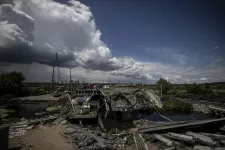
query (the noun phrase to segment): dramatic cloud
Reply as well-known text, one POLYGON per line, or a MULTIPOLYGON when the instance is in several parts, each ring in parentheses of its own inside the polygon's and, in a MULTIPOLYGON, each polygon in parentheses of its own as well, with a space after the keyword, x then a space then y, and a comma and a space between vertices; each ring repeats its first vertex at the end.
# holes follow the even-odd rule
MULTIPOLYGON (((7 1, 5 0, 0 2, 0 71, 2 72, 15 70, 23 72, 29 81, 51 81, 52 66, 56 64, 56 53, 58 53, 62 80, 68 80, 69 72, 67 68, 72 67, 72 74, 74 78, 86 77, 90 81, 98 81, 112 79, 112 81, 127 80, 133 79, 137 81, 146 80, 153 82, 162 77, 174 83, 195 82, 201 82, 221 80, 225 80, 224 75, 225 69, 222 67, 208 67, 200 69, 193 67, 187 67, 187 64, 191 59, 185 55, 179 50, 167 47, 161 48, 148 47, 144 52, 152 56, 152 58, 159 59, 164 62, 173 62, 173 66, 159 61, 152 59, 153 62, 141 62, 129 57, 117 58, 119 57, 113 57, 111 51, 101 39, 101 32, 97 29, 93 15, 89 8, 78 1, 72 0, 67 4, 61 4, 52 0, 14 0, 7 1)), ((224 62, 221 56, 212 63, 224 62)), ((219 49, 220 47, 214 48, 219 49)))
POLYGON ((24 0, 20 1, 14 1, 14 5, 8 4, 4 4, 0 6, 0 44, 1 48, 0 53, 1 54, 0 59, 3 62, 8 62, 29 63, 36 62, 49 65, 55 64, 55 54, 58 53, 61 66, 70 67, 81 66, 88 69, 107 70, 105 71, 118 69, 123 67, 117 58, 113 58, 110 49, 100 40, 101 32, 97 30, 93 18, 93 16, 89 8, 77 1, 70 0, 70 5, 61 4, 53 1, 39 0, 24 0))
POLYGON ((113 75, 120 76, 124 76, 129 78, 138 79, 143 79, 154 80, 154 79, 151 75, 143 73, 144 68, 144 64, 140 62, 138 62, 131 58, 126 58, 124 59, 123 60, 124 66, 125 66, 124 68, 113 71, 112 72, 111 74, 113 75))

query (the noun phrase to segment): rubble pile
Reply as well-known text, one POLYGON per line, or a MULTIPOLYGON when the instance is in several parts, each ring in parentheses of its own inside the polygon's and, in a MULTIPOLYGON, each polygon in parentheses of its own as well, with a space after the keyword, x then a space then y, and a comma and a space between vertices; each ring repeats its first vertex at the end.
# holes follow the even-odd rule
POLYGON ((148 148, 152 149, 151 148, 153 144, 156 150, 157 149, 174 149, 182 150, 180 149, 189 150, 193 150, 191 149, 198 150, 204 150, 208 149, 210 150, 225 149, 225 145, 224 141, 225 139, 225 135, 218 134, 204 133, 194 133, 189 131, 185 133, 177 133, 169 132, 165 134, 142 134, 143 137, 145 142, 148 146, 148 148))
POLYGON ((121 111, 138 110, 142 109, 145 110, 154 109, 155 107, 158 108, 162 108, 162 103, 160 99, 155 93, 153 90, 141 89, 137 89, 129 92, 117 91, 116 91, 110 95, 107 96, 111 105, 112 111, 121 111))
MULTIPOLYGON (((147 150, 151 149, 166 150, 181 149, 187 150, 191 149, 198 150, 203 150, 207 149, 212 150, 225 149, 225 135, 223 135, 224 132, 214 134, 210 133, 201 133, 203 132, 196 133, 188 131, 189 132, 178 133, 165 131, 163 134, 156 134, 156 132, 148 133, 150 132, 141 132, 149 127, 154 128, 173 125, 178 124, 182 124, 188 121, 159 122, 155 122, 146 120, 137 120, 133 121, 136 127, 128 130, 123 130, 119 131, 114 128, 107 132, 103 131, 99 126, 95 125, 84 126, 80 125, 71 124, 62 117, 57 118, 52 116, 50 117, 32 120, 26 120, 22 119, 21 121, 10 126, 10 132, 9 137, 12 138, 22 136, 29 130, 33 129, 35 124, 42 122, 51 121, 51 122, 56 119, 52 124, 52 129, 58 124, 65 125, 63 129, 64 134, 58 133, 67 139, 68 143, 73 143, 73 150, 125 150, 147 150)), ((162 130, 159 131, 162 133, 162 130)))
POLYGON ((75 150, 90 150, 115 149, 119 148, 121 149, 125 149, 127 141, 127 135, 125 134, 115 134, 105 133, 100 131, 99 127, 92 127, 90 126, 86 128, 75 125, 70 125, 65 129, 64 136, 67 139, 71 139, 75 150))
POLYGON ((208 105, 200 104, 193 104, 193 111, 196 112, 205 114, 209 114, 210 112, 208 105))
POLYGON ((28 130, 32 129, 34 125, 30 125, 28 124, 28 120, 25 120, 23 117, 20 122, 15 123, 15 124, 10 126, 9 131, 9 138, 19 137, 25 135, 27 131, 28 130))
POLYGON ((20 137, 26 134, 28 131, 29 130, 33 129, 35 125, 39 124, 40 123, 44 124, 45 123, 50 121, 51 122, 57 118, 56 116, 49 116, 47 117, 35 119, 25 120, 27 119, 22 118, 19 122, 13 123, 9 125, 10 129, 9 127, 9 138, 20 137))

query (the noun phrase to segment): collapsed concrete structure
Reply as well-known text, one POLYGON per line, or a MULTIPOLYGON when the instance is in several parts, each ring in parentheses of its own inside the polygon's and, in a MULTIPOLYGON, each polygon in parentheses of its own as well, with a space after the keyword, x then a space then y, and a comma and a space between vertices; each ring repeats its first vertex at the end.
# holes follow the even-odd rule
POLYGON ((122 88, 106 88, 101 90, 97 89, 82 89, 75 87, 68 87, 70 88, 62 87, 58 87, 52 96, 49 94, 48 96, 44 95, 40 96, 35 96, 23 98, 28 102, 49 102, 49 101, 53 102, 53 98, 55 104, 63 106, 63 110, 60 111, 64 114, 69 114, 68 118, 79 119, 86 119, 97 118, 99 113, 100 118, 106 118, 112 116, 121 116, 118 118, 132 118, 137 119, 138 113, 141 111, 147 111, 157 109, 161 109, 163 105, 160 99, 153 90, 149 89, 144 89, 122 88))
POLYGON ((155 93, 153 90, 141 89, 134 89, 136 90, 128 91, 116 91, 111 95, 107 95, 109 104, 111 108, 111 111, 126 111, 143 110, 147 110, 157 108, 157 109, 161 109, 163 105, 160 99, 155 93))
POLYGON ((116 89, 96 90, 90 89, 88 90, 78 90, 80 91, 72 90, 67 93, 69 94, 67 94, 72 107, 72 108, 69 109, 73 112, 70 116, 71 119, 80 119, 97 118, 98 113, 102 118, 103 114, 106 119, 108 115, 113 114, 113 116, 115 116, 114 112, 119 112, 124 116, 129 116, 124 118, 127 118, 132 117, 131 113, 135 112, 136 117, 138 112, 142 110, 146 111, 156 109, 161 109, 163 105, 160 99, 155 93, 153 90, 143 89, 124 89, 126 90, 120 89, 116 89))

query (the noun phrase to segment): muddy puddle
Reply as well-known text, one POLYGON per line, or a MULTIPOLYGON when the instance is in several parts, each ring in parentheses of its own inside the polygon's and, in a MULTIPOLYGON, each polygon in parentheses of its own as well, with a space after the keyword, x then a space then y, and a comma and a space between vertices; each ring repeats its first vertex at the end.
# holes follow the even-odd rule
POLYGON ((27 119, 32 118, 36 115, 34 114, 37 113, 45 112, 47 107, 48 107, 48 104, 46 103, 37 103, 33 104, 21 104, 21 108, 18 113, 18 115, 17 113, 18 117, 27 118, 27 119))

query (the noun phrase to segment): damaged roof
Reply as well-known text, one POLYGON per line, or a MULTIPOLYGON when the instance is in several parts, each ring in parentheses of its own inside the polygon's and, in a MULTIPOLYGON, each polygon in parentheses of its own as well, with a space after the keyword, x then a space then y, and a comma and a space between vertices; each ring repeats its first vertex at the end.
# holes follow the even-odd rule
POLYGON ((162 103, 160 99, 153 90, 145 89, 139 89, 131 90, 125 89, 127 90, 122 90, 110 91, 110 92, 106 94, 108 99, 109 104, 110 103, 112 111, 123 111, 142 110, 140 109, 144 110, 156 108, 162 108, 162 103))

